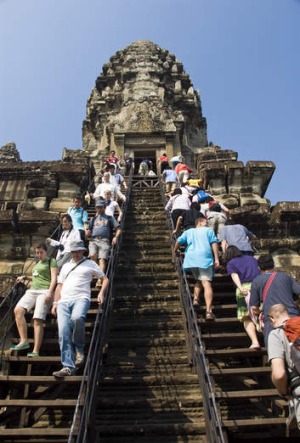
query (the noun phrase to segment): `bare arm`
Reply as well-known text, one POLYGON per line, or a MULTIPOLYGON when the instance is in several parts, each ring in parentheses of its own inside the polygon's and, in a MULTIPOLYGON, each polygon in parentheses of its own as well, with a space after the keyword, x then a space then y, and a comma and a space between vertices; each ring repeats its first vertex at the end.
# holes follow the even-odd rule
POLYGON ((237 288, 239 289, 242 295, 246 296, 248 294, 248 290, 242 287, 240 279, 238 274, 236 273, 232 273, 231 276, 232 279, 237 288))
POLYGON ((51 302, 53 298, 53 294, 57 283, 57 277, 58 271, 56 266, 55 268, 51 268, 51 282, 49 287, 48 292, 45 297, 46 304, 51 302))
POLYGON ((99 291, 98 298, 97 296, 98 303, 103 303, 108 286, 109 282, 109 279, 108 279, 105 274, 101 279, 100 277, 101 283, 102 281, 101 290, 99 291))
POLYGON ((212 243, 212 248, 214 259, 214 267, 216 270, 219 266, 220 265, 219 260, 219 248, 218 243, 212 243))
POLYGON ((225 252, 227 248, 228 244, 226 240, 222 240, 221 243, 221 247, 223 252, 225 252))
POLYGON ((117 227, 119 228, 116 228, 115 235, 112 240, 112 245, 115 245, 119 236, 121 235, 121 228, 117 227))
POLYGON ((275 358, 271 360, 271 367, 272 371, 271 378, 274 385, 277 389, 280 395, 285 396, 289 394, 288 379, 284 360, 280 358, 275 358))
POLYGON ((180 244, 176 241, 174 248, 174 251, 173 251, 175 255, 180 255, 180 251, 179 250, 180 244))
POLYGON ((54 299, 51 311, 52 315, 56 316, 57 314, 57 303, 60 299, 61 294, 62 284, 60 283, 58 283, 55 290, 54 299))
POLYGON ((118 203, 117 203, 115 207, 119 215, 117 219, 118 222, 120 222, 122 218, 123 214, 123 212, 120 207, 118 203))

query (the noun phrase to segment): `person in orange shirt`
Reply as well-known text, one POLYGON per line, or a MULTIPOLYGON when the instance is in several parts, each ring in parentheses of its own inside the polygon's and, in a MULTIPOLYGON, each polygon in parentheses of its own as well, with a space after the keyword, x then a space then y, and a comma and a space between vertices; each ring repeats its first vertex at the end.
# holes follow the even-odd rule
POLYGON ((158 162, 159 165, 160 163, 160 170, 161 174, 162 174, 164 170, 169 168, 168 157, 167 158, 166 153, 164 153, 159 157, 158 162))
POLYGON ((184 163, 178 163, 175 168, 175 172, 177 173, 178 179, 181 185, 186 182, 189 178, 190 174, 194 171, 189 166, 184 163))

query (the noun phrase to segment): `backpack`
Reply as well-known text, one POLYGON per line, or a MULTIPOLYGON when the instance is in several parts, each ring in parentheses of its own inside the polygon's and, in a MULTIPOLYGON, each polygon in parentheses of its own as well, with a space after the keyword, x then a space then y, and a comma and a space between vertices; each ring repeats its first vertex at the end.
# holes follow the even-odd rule
POLYGON ((199 190, 197 193, 197 199, 198 203, 204 202, 209 195, 203 190, 199 190))
POLYGON ((209 207, 208 206, 209 211, 219 212, 223 211, 222 210, 220 203, 214 200, 213 200, 208 203, 209 207))
POLYGON ((297 316, 290 318, 286 321, 282 327, 283 331, 289 342, 290 352, 290 356, 296 370, 300 375, 300 316, 297 316))

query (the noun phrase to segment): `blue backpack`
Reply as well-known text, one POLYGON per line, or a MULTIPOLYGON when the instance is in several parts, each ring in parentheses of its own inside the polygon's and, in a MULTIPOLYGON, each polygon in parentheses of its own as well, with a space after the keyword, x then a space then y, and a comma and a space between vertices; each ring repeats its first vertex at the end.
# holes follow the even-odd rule
POLYGON ((204 202, 209 195, 203 190, 199 190, 197 193, 197 199, 198 203, 204 202))

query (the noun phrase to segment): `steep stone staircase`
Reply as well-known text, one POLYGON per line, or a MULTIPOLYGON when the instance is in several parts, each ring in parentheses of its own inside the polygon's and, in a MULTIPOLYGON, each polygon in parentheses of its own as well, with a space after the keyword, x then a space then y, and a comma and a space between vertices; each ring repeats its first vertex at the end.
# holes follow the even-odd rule
POLYGON ((189 364, 184 326, 185 322, 181 310, 178 282, 178 277, 173 265, 168 231, 159 188, 148 186, 150 182, 146 178, 144 186, 141 181, 134 182, 131 194, 121 252, 121 257, 115 278, 115 288, 114 307, 111 324, 111 330, 100 388, 95 420, 99 441, 104 442, 128 442, 136 441, 151 442, 206 442, 205 425, 199 383, 189 364))

